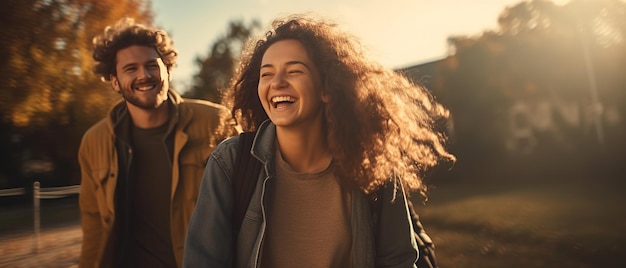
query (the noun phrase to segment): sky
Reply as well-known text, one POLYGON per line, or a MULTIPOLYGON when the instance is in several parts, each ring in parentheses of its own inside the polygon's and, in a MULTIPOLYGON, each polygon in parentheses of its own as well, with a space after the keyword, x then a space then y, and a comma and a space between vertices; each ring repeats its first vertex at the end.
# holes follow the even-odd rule
MULTIPOLYGON (((254 18, 260 21, 263 29, 267 29, 273 19, 296 13, 312 13, 332 20, 338 23, 342 29, 358 37, 373 59, 390 68, 407 67, 443 58, 448 54, 447 38, 451 36, 476 36, 487 30, 498 30, 497 19, 506 6, 514 6, 524 0, 311 0, 307 1, 289 0, 152 0, 155 14, 155 24, 169 32, 179 52, 177 67, 173 72, 174 85, 181 91, 185 91, 191 84, 193 75, 200 71, 194 59, 206 57, 212 44, 220 37, 225 35, 229 21, 242 20, 248 25, 254 18)), ((558 4, 564 4, 567 0, 552 0, 558 4)))

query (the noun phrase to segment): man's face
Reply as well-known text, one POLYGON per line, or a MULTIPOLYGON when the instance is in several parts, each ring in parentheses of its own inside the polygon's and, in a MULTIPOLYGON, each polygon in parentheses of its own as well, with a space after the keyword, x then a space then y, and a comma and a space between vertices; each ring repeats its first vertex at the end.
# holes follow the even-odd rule
POLYGON ((144 46, 134 45, 129 47, 119 50, 116 57, 116 71, 117 75, 111 75, 110 80, 114 90, 120 93, 128 104, 144 110, 152 110, 158 108, 168 99, 168 93, 170 77, 167 68, 160 57, 155 48, 144 46))

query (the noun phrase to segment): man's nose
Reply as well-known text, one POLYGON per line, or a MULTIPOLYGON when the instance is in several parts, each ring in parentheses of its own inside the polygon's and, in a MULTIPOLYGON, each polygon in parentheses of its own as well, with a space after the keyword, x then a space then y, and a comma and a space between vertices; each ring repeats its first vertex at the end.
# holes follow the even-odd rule
POLYGON ((152 77, 152 75, 149 69, 147 68, 141 68, 140 71, 140 78, 143 78, 148 79, 152 77))

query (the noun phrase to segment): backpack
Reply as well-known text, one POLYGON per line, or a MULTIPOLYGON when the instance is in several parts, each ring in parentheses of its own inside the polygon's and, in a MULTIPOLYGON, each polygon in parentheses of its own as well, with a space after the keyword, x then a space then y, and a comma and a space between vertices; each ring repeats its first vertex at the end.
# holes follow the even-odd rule
MULTIPOLYGON (((262 163, 250 154, 255 135, 255 132, 242 132, 240 136, 232 179, 233 194, 234 205, 232 219, 232 226, 235 233, 233 238, 235 241, 254 190, 256 186, 257 179, 262 168, 262 163)), ((407 201, 412 218, 415 239, 418 245, 419 253, 419 257, 415 265, 420 268, 437 268, 435 252, 435 247, 431 239, 425 232, 417 214, 414 210, 410 198, 407 201)), ((369 204, 374 218, 380 210, 381 206, 379 200, 382 198, 377 198, 369 204)), ((382 193, 382 188, 375 193, 380 196, 382 193)))

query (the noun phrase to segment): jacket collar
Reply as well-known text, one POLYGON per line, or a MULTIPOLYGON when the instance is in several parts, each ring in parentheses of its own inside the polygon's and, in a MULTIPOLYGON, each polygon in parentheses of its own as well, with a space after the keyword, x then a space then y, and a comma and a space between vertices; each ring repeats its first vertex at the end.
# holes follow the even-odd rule
POLYGON ((267 118, 258 128, 252 145, 251 154, 267 166, 271 161, 275 152, 274 153, 276 134, 276 128, 274 124, 267 118))

